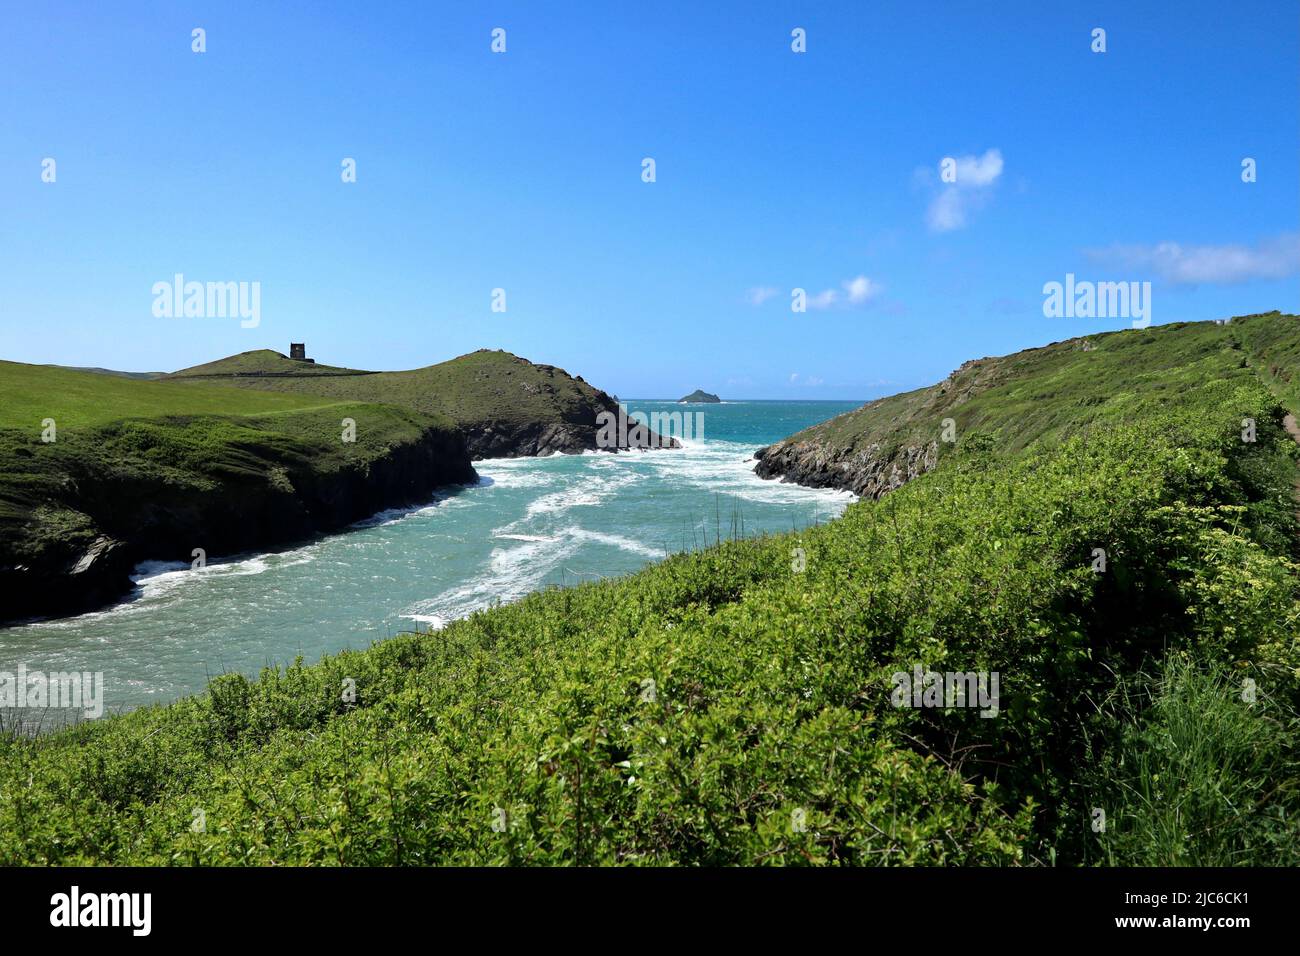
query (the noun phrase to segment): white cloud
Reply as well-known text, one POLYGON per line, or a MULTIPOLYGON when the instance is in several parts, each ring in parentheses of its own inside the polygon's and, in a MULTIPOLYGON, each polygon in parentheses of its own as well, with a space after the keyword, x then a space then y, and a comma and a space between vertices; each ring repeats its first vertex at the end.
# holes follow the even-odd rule
POLYGON ((789 383, 803 387, 816 387, 824 384, 824 379, 817 376, 808 376, 801 378, 800 373, 790 373, 789 383))
POLYGON ((1085 254, 1094 261, 1135 270, 1151 270, 1160 278, 1174 285, 1231 284, 1258 279, 1278 279, 1300 272, 1300 233, 1286 233, 1256 243, 1254 248, 1238 244, 1186 246, 1170 241, 1147 245, 1116 244, 1106 248, 1085 250, 1085 254))
POLYGON ((860 275, 850 280, 846 280, 842 286, 847 290, 849 303, 861 304, 878 294, 880 288, 879 284, 865 276, 860 275))
MULTIPOLYGON (((859 275, 841 282, 843 293, 839 290, 830 288, 814 293, 805 293, 805 307, 814 310, 825 310, 842 303, 852 306, 862 305, 876 298, 883 288, 881 283, 864 275, 859 275)), ((748 289, 745 298, 750 304, 758 306, 780 293, 778 288, 767 286, 748 289)))
POLYGON ((955 182, 943 185, 928 207, 926 216, 929 227, 936 232, 952 231, 966 226, 971 213, 987 204, 992 186, 1002 174, 1004 163, 1000 150, 992 147, 981 156, 969 155, 955 158, 955 182))
POLYGON ((968 156, 956 158, 956 185, 963 187, 983 187, 991 184, 1001 175, 1003 168, 1003 159, 999 149, 988 149, 982 157, 968 156))

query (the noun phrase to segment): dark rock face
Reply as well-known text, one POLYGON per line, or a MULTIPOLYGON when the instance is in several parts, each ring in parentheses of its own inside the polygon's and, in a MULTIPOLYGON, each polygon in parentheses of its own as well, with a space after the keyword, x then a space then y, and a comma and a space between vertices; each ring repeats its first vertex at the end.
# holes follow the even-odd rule
POLYGON ((64 543, 20 563, 0 564, 0 621, 10 621, 37 616, 65 616, 104 606, 132 591, 131 570, 143 560, 192 561, 194 549, 201 548, 209 560, 237 553, 272 549, 337 530, 387 508, 427 502, 435 488, 478 480, 461 436, 448 432, 426 431, 419 440, 392 447, 383 457, 328 472, 314 471, 307 462, 287 460, 269 468, 265 474, 232 476, 209 492, 198 493, 157 482, 110 482, 80 476, 72 485, 69 504, 91 518, 101 533, 88 548, 64 543))
POLYGON ((886 453, 878 443, 845 452, 834 452, 814 442, 795 442, 785 441, 758 450, 755 454, 757 461, 755 472, 762 478, 777 478, 811 487, 845 489, 861 497, 874 499, 933 469, 938 458, 938 442, 933 441, 926 445, 901 448, 892 453, 886 453))
MULTIPOLYGON (((572 454, 599 449, 598 436, 601 429, 599 416, 605 412, 618 417, 619 403, 601 390, 593 403, 570 414, 569 420, 558 422, 485 422, 461 427, 471 456, 475 461, 486 458, 544 456, 558 453, 572 454)), ((601 449, 613 451, 681 448, 677 439, 663 437, 648 429, 639 435, 633 422, 627 430, 627 441, 620 441, 617 448, 601 449)))
POLYGON ((596 424, 586 425, 566 423, 513 423, 495 422, 465 429, 467 446, 473 459, 509 457, 545 456, 556 453, 576 453, 596 448, 596 424))

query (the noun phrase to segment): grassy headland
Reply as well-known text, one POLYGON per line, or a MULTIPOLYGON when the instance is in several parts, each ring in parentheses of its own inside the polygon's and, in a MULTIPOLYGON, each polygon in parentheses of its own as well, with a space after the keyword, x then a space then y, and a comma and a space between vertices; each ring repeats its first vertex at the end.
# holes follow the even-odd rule
POLYGON ((1035 445, 1051 445, 1083 430, 1146 420, 1166 409, 1183 407, 1183 393, 1221 377, 1254 378, 1252 369, 1279 368, 1264 378, 1281 380, 1300 360, 1296 317, 1273 313, 1234 319, 1231 323, 1177 323, 1144 330, 1093 334, 1011 354, 968 361, 936 385, 884 398, 797 433, 759 452, 758 474, 821 487, 841 487, 865 496, 875 497, 930 469, 962 446, 986 446, 1013 454, 1035 445))
POLYGON ((258 350, 173 373, 168 380, 235 385, 243 389, 309 395, 341 400, 386 403, 422 413, 446 416, 462 430, 474 458, 545 454, 557 451, 572 452, 595 448, 598 413, 618 410, 612 396, 553 366, 536 364, 504 351, 481 350, 435 365, 406 371, 368 372, 297 362, 271 350, 258 350))
POLYGON ((300 395, 245 391, 228 387, 143 380, 0 361, 0 597, 0 620, 35 614, 68 614, 112 600, 130 588, 130 569, 142 559, 191 561, 195 547, 212 556, 280 544, 347 524, 385 507, 421 500, 437 485, 473 479, 468 455, 453 425, 443 417, 389 406, 300 395), (355 423, 355 441, 344 441, 345 418, 355 423))

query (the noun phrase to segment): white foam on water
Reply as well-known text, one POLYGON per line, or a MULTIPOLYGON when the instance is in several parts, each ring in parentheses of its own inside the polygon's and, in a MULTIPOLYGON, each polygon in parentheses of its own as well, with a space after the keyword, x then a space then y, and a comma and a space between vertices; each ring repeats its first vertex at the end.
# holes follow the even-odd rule
MULTIPOLYGON (((537 468, 500 467, 494 466, 489 469, 479 468, 481 477, 486 479, 477 487, 498 487, 508 489, 520 489, 544 487, 554 484, 555 476, 537 468)), ((537 460, 525 459, 526 464, 535 465, 537 460)), ((514 464, 515 460, 500 460, 514 464)), ((485 464, 479 461, 478 466, 485 464)))
MULTIPOLYGON (((358 530, 386 526, 413 519, 435 517, 450 508, 463 507, 468 504, 472 504, 476 500, 463 492, 458 494, 437 494, 428 502, 424 504, 386 509, 349 525, 349 529, 358 530)), ((481 481, 474 484, 462 486, 466 490, 487 486, 481 481)))
POLYGON ((754 471, 753 449, 750 445, 728 442, 692 443, 682 449, 676 462, 653 462, 661 478, 671 479, 700 488, 766 504, 786 504, 815 501, 826 504, 828 514, 835 515, 857 498, 852 493, 835 489, 818 489, 761 478, 754 471))
POLYGON ((526 509, 525 520, 539 515, 561 513, 575 508, 598 505, 628 486, 642 480, 642 476, 630 470, 623 470, 613 477, 606 477, 587 473, 576 476, 571 486, 563 490, 542 496, 529 503, 526 509))
POLYGON ((190 569, 189 562, 152 560, 138 563, 131 573, 131 579, 138 583, 142 580, 170 572, 190 569))
POLYGON ((402 615, 435 615, 446 620, 460 619, 497 601, 505 603, 517 600, 538 589, 550 574, 575 553, 579 546, 575 538, 567 538, 561 541, 526 542, 513 548, 494 548, 487 561, 487 567, 460 585, 415 605, 402 615))
POLYGON ((434 614, 400 614, 399 618, 414 620, 429 625, 429 630, 440 630, 446 627, 447 621, 441 616, 434 614))
POLYGON ((650 558, 664 558, 664 552, 662 548, 656 549, 635 540, 621 535, 592 531, 575 527, 566 529, 560 533, 581 541, 591 541, 613 546, 638 555, 650 558))

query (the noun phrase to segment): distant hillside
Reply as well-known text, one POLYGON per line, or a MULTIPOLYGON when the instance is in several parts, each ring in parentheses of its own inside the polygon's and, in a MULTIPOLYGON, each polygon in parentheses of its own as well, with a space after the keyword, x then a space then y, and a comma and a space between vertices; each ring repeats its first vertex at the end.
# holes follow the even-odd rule
POLYGON ((1004 356, 970 360, 936 385, 880 399, 759 450, 756 473, 812 486, 841 488, 874 498, 936 467, 940 459, 963 448, 989 448, 1014 453, 1033 445, 1052 445, 1095 424, 1138 420, 1179 401, 1182 391, 1219 379, 1253 378, 1256 370, 1278 392, 1300 400, 1300 378, 1292 380, 1300 358, 1300 317, 1275 313, 1234 319, 1231 323, 1185 323, 1083 336, 1004 356))
POLYGON ((698 389, 690 394, 678 400, 679 403, 722 403, 719 396, 698 389))
POLYGON ((535 364, 505 351, 480 350, 442 363, 408 371, 369 372, 297 362, 269 349, 245 353, 178 372, 168 378, 234 385, 242 388, 300 393, 356 401, 387 403, 421 412, 444 415, 461 428, 474 458, 523 456, 587 450, 596 448, 597 416, 602 411, 618 412, 615 399, 555 366, 535 364))
POLYGON ((196 547, 210 557, 272 547, 346 525, 388 507, 427 500, 434 487, 475 479, 462 437, 447 418, 390 406, 301 395, 243 391, 219 385, 136 379, 0 361, 0 621, 32 615, 64 615, 102 605, 128 592, 134 564, 149 559, 191 562, 196 547), (345 440, 345 419, 355 424, 355 441, 345 440))
POLYGON ((359 370, 323 365, 308 361, 293 359, 273 350, 261 349, 246 352, 178 371, 165 377, 176 379, 222 379, 241 376, 261 376, 265 375, 294 377, 330 375, 367 375, 376 373, 359 370))
POLYGON ((57 366, 71 370, 140 380, 154 380, 166 376, 166 372, 131 372, 95 367, 77 367, 57 366))

